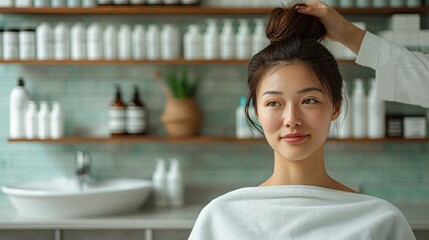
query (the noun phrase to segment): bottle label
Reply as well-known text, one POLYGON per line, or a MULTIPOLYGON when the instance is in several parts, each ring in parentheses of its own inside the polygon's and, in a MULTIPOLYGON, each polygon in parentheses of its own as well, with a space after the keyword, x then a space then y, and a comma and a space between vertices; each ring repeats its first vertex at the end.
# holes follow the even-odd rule
POLYGON ((126 131, 129 133, 134 133, 134 134, 138 133, 142 133, 146 132, 147 128, 147 123, 146 118, 147 120, 147 114, 144 108, 138 107, 128 107, 126 113, 126 131))
POLYGON ((111 133, 124 133, 125 131, 125 108, 111 107, 108 112, 108 123, 109 129, 111 133))

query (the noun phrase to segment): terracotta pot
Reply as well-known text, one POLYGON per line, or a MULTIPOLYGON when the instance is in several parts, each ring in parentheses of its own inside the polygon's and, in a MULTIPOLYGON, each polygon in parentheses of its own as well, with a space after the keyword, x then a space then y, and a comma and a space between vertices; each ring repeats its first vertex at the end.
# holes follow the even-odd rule
POLYGON ((196 99, 193 97, 189 98, 177 99, 169 97, 161 117, 161 121, 165 128, 168 135, 174 137, 184 137, 188 136, 197 135, 199 132, 201 124, 201 112, 198 107, 196 99))

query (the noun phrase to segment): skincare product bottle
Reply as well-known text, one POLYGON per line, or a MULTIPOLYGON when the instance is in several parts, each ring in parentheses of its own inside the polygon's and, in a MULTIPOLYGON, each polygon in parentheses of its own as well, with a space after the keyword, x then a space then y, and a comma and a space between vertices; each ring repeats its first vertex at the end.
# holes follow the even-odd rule
POLYGON ((122 100, 122 96, 121 91, 119 85, 116 85, 115 97, 109 108, 108 115, 108 125, 111 135, 124 135, 126 132, 126 107, 123 101, 122 100))
POLYGON ((254 55, 264 49, 269 44, 269 40, 267 38, 265 34, 265 27, 264 20, 262 19, 255 19, 255 28, 254 32, 252 36, 252 55, 254 55))
POLYGON ((252 38, 248 24, 247 20, 243 19, 239 19, 239 26, 238 31, 235 38, 236 42, 236 58, 242 60, 250 59, 251 55, 251 42, 252 38))
POLYGON ((188 30, 185 34, 184 37, 184 58, 187 59, 202 59, 203 57, 203 45, 202 38, 198 25, 192 24, 188 26, 188 30))
POLYGON ((186 5, 195 4, 199 3, 200 0, 180 0, 180 3, 186 5))
POLYGON ((92 23, 87 29, 87 58, 90 60, 98 60, 103 58, 103 47, 102 42, 103 44, 102 37, 103 33, 102 32, 101 26, 97 23, 92 23))
POLYGON ((168 202, 167 195, 167 183, 166 170, 165 163, 163 159, 158 159, 156 165, 154 173, 153 171, 152 180, 154 193, 154 197, 155 205, 161 207, 167 206, 168 202))
POLYGON ((30 139, 35 139, 38 137, 38 133, 37 112, 37 106, 35 102, 33 101, 28 101, 28 103, 25 115, 25 138, 30 139))
POLYGON ((138 60, 145 59, 146 57, 146 36, 145 29, 144 25, 140 24, 136 24, 138 25, 135 25, 133 30, 132 33, 132 57, 134 60, 138 60))
POLYGON ((161 4, 162 2, 162 0, 146 0, 146 3, 151 5, 154 4, 161 4))
POLYGON ((132 100, 128 104, 126 110, 126 132, 129 134, 147 134, 148 130, 148 112, 146 107, 144 103, 140 98, 138 86, 134 86, 134 92, 132 100))
POLYGON ((178 0, 163 0, 162 3, 165 4, 179 4, 180 1, 178 0))
POLYGON ((36 31, 37 55, 37 59, 42 60, 53 59, 53 33, 51 25, 45 22, 43 22, 38 26, 36 31))
POLYGON ((77 23, 72 26, 70 33, 71 31, 71 59, 74 60, 82 60, 86 59, 86 33, 85 26, 81 23, 77 23))
POLYGON ((47 0, 34 0, 34 7, 39 8, 49 7, 50 5, 49 3, 51 2, 47 0))
POLYGON ((16 0, 15 3, 15 7, 32 7, 33 5, 33 1, 31 0, 16 0))
POLYGON ((10 130, 9 137, 12 138, 25 138, 25 114, 27 103, 29 100, 29 95, 25 87, 24 80, 20 78, 17 85, 12 90, 10 94, 10 98, 9 102, 10 108, 10 118, 9 125, 10 123, 9 130, 10 130))
POLYGON ((119 29, 118 34, 118 58, 121 60, 126 60, 131 59, 132 54, 130 53, 132 52, 131 45, 132 44, 131 37, 131 30, 130 26, 126 24, 122 24, 119 29))
POLYGON ((15 60, 19 59, 19 31, 18 29, 10 28, 11 29, 6 29, 3 33, 3 39, 2 37, 3 43, 3 59, 6 60, 15 60))
POLYGON ((176 59, 180 57, 180 45, 181 47, 180 35, 179 31, 176 26, 175 26, 171 24, 165 24, 162 29, 161 32, 161 58, 164 59, 176 59))
POLYGON ((81 0, 66 0, 67 4, 67 7, 72 8, 81 7, 81 0))
POLYGON ((58 7, 65 7, 66 5, 66 0, 52 0, 51 2, 51 6, 55 8, 58 7))
POLYGON ((50 115, 49 106, 47 102, 45 101, 41 101, 38 113, 38 121, 37 119, 38 125, 38 138, 41 139, 47 139, 51 138, 50 133, 50 115))
POLYGON ((248 138, 252 137, 252 132, 247 122, 247 119, 245 113, 246 97, 243 96, 239 98, 239 105, 236 109, 235 118, 236 116, 236 137, 239 138, 248 138))
POLYGON ((385 102, 377 98, 376 85, 375 79, 371 79, 371 87, 368 96, 368 138, 385 138, 385 117, 386 113, 385 106, 385 102))
POLYGON ((203 38, 204 43, 203 44, 203 53, 204 51, 203 57, 208 60, 211 59, 218 59, 219 57, 219 35, 216 20, 212 19, 208 19, 207 22, 208 24, 205 32, 203 38))
POLYGON ((224 26, 222 27, 222 31, 220 35, 220 58, 223 59, 234 59, 235 57, 235 37, 234 30, 232 24, 232 20, 228 19, 224 19, 224 26))
POLYGON ((346 81, 343 81, 343 94, 344 98, 342 101, 340 114, 337 119, 334 123, 334 125, 337 129, 338 133, 338 137, 342 139, 351 138, 352 134, 352 116, 353 112, 351 109, 352 104, 352 100, 349 96, 348 89, 348 85, 346 81))
POLYGON ((52 109, 50 115, 50 124, 51 138, 54 139, 59 139, 64 137, 64 116, 62 108, 59 102, 55 101, 54 103, 53 101, 52 109))
POLYGON ((147 44, 146 48, 147 58, 151 60, 161 59, 160 58, 161 49, 160 40, 160 32, 159 27, 155 24, 151 24, 150 26, 149 24, 146 34, 146 44, 147 44))
POLYGON ((19 32, 19 59, 24 60, 34 60, 36 57, 36 41, 35 30, 33 29, 24 29, 19 32))
POLYGON ((171 206, 176 207, 183 206, 184 204, 184 184, 183 175, 180 168, 179 163, 177 159, 172 159, 171 161, 169 170, 167 174, 167 193, 168 201, 171 206))
POLYGON ((54 28, 54 59, 58 60, 62 60, 69 59, 70 57, 70 33, 68 27, 65 23, 59 22, 54 28))
POLYGON ((117 55, 117 51, 118 45, 117 41, 118 37, 116 28, 112 25, 110 24, 106 26, 106 27, 103 34, 103 43, 104 49, 103 47, 104 53, 103 55, 105 60, 113 60, 118 58, 117 55))
POLYGON ((367 114, 367 100, 365 95, 363 79, 358 79, 354 80, 355 85, 354 87, 352 99, 353 103, 352 107, 353 115, 353 130, 352 134, 353 138, 366 138, 367 136, 366 128, 367 114))
POLYGON ((82 0, 82 6, 86 8, 95 7, 96 7, 96 0, 82 0))

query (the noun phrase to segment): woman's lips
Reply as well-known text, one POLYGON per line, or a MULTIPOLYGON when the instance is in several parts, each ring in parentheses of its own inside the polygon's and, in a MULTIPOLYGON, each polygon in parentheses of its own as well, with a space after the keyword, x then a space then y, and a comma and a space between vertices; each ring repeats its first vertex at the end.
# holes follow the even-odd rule
POLYGON ((285 142, 294 143, 299 143, 307 139, 309 135, 299 134, 290 134, 286 135, 282 137, 281 138, 281 139, 287 141, 285 142))

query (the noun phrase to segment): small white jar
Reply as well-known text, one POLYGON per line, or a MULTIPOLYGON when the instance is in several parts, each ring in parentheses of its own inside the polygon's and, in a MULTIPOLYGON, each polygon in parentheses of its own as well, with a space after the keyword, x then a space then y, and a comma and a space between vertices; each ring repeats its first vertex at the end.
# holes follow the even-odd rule
POLYGON ((3 59, 6 60, 15 60, 19 59, 19 31, 18 29, 8 29, 3 32, 3 59))
POLYGON ((36 34, 34 29, 24 29, 19 32, 19 59, 24 60, 34 60, 36 57, 36 34))
POLYGON ((36 32, 36 43, 37 55, 37 59, 42 60, 53 59, 53 33, 51 25, 45 22, 43 22, 37 27, 36 32))

